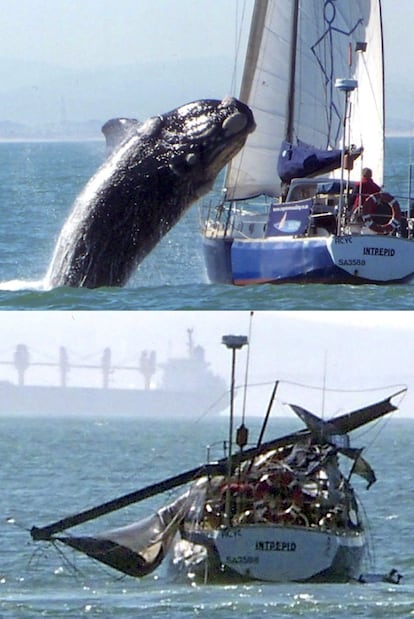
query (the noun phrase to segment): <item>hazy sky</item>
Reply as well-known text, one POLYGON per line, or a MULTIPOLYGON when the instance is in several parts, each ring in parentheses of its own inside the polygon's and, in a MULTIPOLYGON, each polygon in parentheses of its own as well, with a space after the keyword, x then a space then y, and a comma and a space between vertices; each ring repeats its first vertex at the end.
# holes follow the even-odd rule
MULTIPOLYGON (((327 415, 343 412, 391 394, 395 385, 407 384, 411 391, 402 403, 401 414, 408 417, 414 409, 414 383, 412 367, 412 352, 414 348, 414 319, 412 313, 365 312, 256 312, 253 317, 248 382, 257 385, 250 393, 249 410, 263 413, 275 379, 327 388, 325 403, 327 415), (329 393, 329 389, 354 390, 377 388, 381 391, 352 394, 329 393)), ((0 327, 0 362, 12 358, 16 344, 27 343, 33 361, 49 361, 57 359, 59 345, 66 345, 72 362, 98 363, 105 346, 111 347, 113 364, 137 364, 142 349, 156 349, 160 363, 169 355, 182 356, 186 354, 187 328, 194 328, 194 342, 203 346, 212 369, 227 379, 230 374, 230 352, 220 343, 223 334, 249 334, 250 312, 198 312, 2 312, 0 327)), ((319 412, 323 404, 322 392, 287 386, 287 382, 279 390, 281 399, 301 404, 319 412)), ((246 354, 246 349, 237 357, 238 383, 244 382, 246 354)), ((15 370, 0 365, 0 379, 16 380, 15 370)), ((58 371, 48 370, 42 379, 58 384, 58 371)), ((27 376, 27 383, 40 380, 31 368, 27 376)), ((69 383, 76 382, 75 373, 70 373, 69 383)), ((111 377, 113 386, 117 386, 117 373, 111 377)), ((98 371, 95 375, 96 384, 100 386, 100 375, 98 371)), ((89 372, 88 379, 93 380, 89 372)))
MULTIPOLYGON (((77 122, 98 119, 102 122, 113 116, 129 115, 140 119, 176 107, 186 101, 210 96, 217 98, 230 94, 238 96, 253 0, 19 0, 15 2, 0 0, 2 19, 0 25, 0 66, 2 70, 0 90, 0 118, 8 121, 32 125, 66 121, 77 122), (165 64, 165 69, 154 70, 146 71, 145 64, 151 61, 165 64), (197 73, 197 61, 201 57, 210 68, 197 73), (171 76, 171 61, 175 69, 171 76)), ((411 66, 414 55, 414 39, 411 32, 414 21, 414 0, 383 0, 386 60, 386 103, 387 131, 409 131, 414 118, 414 79, 411 66)))
MULTIPOLYGON (((118 65, 150 60, 161 60, 169 58, 212 56, 226 56, 230 59, 234 58, 236 13, 240 17, 245 4, 247 13, 251 12, 252 0, 126 0, 19 0, 15 2, 0 0, 2 19, 0 29, 0 57, 16 58, 47 62, 73 68, 118 65)), ((400 75, 402 81, 412 80, 411 60, 414 55, 414 38, 411 33, 414 20, 414 0, 383 0, 383 8, 387 69, 390 76, 400 75)))
MULTIPOLYGON (((233 56, 236 0, 20 0, 11 4, 8 0, 0 0, 0 9, 5 17, 2 21, 0 44, 0 56, 24 58, 45 61, 70 67, 119 65, 143 61, 173 58, 224 55, 233 56)), ((246 4, 251 7, 251 0, 246 4)))

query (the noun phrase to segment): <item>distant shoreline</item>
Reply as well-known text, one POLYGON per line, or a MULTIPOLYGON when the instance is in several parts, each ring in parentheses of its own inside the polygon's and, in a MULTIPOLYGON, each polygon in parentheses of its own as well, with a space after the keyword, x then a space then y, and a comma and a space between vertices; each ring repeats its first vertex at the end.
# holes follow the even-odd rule
MULTIPOLYGON (((57 136, 35 136, 27 135, 29 136, 7 137, 0 137, 0 143, 53 143, 66 142, 70 143, 77 142, 100 142, 105 143, 104 137, 99 135, 93 136, 69 136, 65 135, 57 136)), ((402 138, 409 139, 414 137, 414 133, 393 131, 386 134, 384 139, 402 138)))
POLYGON ((394 138, 412 138, 414 137, 414 133, 400 132, 393 132, 385 135, 385 139, 394 138))
POLYGON ((0 137, 0 143, 51 143, 74 142, 100 142, 105 143, 104 138, 96 137, 70 137, 66 136, 56 137, 35 137, 30 136, 26 137, 18 137, 12 138, 4 137, 0 137))

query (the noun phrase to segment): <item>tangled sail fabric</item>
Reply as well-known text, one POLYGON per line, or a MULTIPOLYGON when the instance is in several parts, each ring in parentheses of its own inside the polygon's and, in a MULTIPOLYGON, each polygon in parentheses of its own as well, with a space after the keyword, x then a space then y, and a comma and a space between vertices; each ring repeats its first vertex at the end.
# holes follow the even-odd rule
POLYGON ((136 523, 123 527, 110 530, 104 533, 91 536, 60 536, 55 539, 125 574, 135 577, 142 577, 148 575, 159 566, 167 554, 183 516, 187 510, 188 494, 186 493, 174 502, 162 508, 155 514, 136 523))

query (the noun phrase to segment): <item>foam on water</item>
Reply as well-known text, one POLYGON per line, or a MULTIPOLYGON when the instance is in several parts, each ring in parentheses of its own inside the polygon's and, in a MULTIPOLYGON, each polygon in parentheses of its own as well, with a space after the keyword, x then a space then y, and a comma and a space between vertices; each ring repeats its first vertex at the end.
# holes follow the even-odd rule
POLYGON ((47 282, 46 278, 42 280, 33 281, 25 280, 12 280, 0 282, 0 290, 13 292, 14 291, 43 291, 50 290, 50 287, 47 286, 47 282))

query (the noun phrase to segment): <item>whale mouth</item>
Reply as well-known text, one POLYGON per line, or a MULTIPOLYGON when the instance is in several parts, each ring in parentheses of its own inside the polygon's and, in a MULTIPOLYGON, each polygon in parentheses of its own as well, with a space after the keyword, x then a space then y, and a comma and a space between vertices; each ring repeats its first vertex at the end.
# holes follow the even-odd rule
POLYGON ((231 137, 241 132, 245 131, 249 133, 253 132, 256 128, 256 126, 252 111, 247 105, 231 96, 227 96, 221 101, 221 106, 225 108, 232 107, 236 108, 234 112, 223 121, 222 128, 226 137, 231 137))

